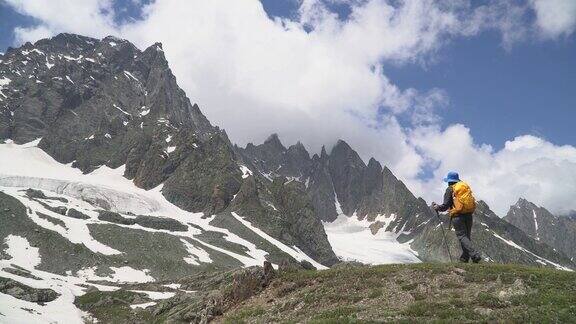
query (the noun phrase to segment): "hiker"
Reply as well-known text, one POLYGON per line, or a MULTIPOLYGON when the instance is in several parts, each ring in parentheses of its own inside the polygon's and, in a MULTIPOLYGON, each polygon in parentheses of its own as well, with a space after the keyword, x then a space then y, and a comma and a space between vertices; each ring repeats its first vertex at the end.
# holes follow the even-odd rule
POLYGON ((475 249, 471 240, 471 233, 473 221, 472 215, 476 207, 476 203, 469 186, 465 182, 461 181, 457 172, 449 172, 443 182, 448 182, 448 187, 444 195, 444 202, 440 206, 433 201, 432 206, 436 211, 441 212, 448 211, 463 252, 460 257, 460 262, 466 263, 471 259, 475 264, 482 260, 480 252, 475 249))

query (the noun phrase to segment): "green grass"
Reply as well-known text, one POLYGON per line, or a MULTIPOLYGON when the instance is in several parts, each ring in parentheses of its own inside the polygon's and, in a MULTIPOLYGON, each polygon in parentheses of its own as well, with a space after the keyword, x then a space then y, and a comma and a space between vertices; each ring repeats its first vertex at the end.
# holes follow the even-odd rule
POLYGON ((344 306, 340 306, 333 309, 326 310, 317 315, 313 317, 311 323, 351 323, 355 321, 356 317, 355 315, 358 309, 356 307, 344 306))
POLYGON ((383 295, 383 291, 380 289, 372 289, 369 294, 368 297, 368 298, 372 299, 381 297, 383 295))
MULTIPOLYGON (((135 317, 135 316, 130 307, 130 305, 136 296, 145 296, 145 294, 138 293, 122 290, 108 292, 98 291, 90 292, 75 298, 75 304, 81 309, 89 312, 101 322, 108 323, 118 323, 127 322, 135 317)), ((151 314, 142 311, 139 316, 140 320, 148 322, 152 318, 151 314)))
POLYGON ((453 300, 446 302, 424 301, 423 300, 414 302, 403 311, 402 314, 411 317, 431 319, 454 320, 467 320, 474 319, 476 316, 469 307, 462 302, 460 302, 453 300))
POLYGON ((480 306, 492 309, 498 308, 502 308, 506 307, 506 303, 505 303, 493 295, 487 292, 480 292, 476 298, 474 303, 480 306))
POLYGON ((231 323, 229 324, 238 323, 244 323, 244 320, 248 318, 252 318, 261 316, 265 313, 265 309, 261 307, 255 306, 257 307, 248 307, 244 308, 237 312, 225 317, 223 321, 225 322, 223 323, 231 323))
MULTIPOLYGON (((256 318, 244 312, 242 320, 249 323, 274 321, 281 322, 342 323, 390 322, 510 322, 514 323, 527 322, 574 322, 576 318, 576 273, 515 265, 473 264, 464 265, 423 263, 408 265, 386 265, 370 267, 357 267, 318 271, 299 271, 279 274, 274 290, 269 293, 274 302, 262 305, 256 318), (279 307, 288 300, 292 301, 289 307, 279 307)), ((250 307, 249 300, 245 307, 250 307)))

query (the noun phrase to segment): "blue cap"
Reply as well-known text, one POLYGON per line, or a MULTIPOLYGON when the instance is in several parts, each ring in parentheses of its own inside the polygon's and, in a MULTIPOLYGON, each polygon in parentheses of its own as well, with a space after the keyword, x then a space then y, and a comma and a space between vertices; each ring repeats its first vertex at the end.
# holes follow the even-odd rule
POLYGON ((458 182, 460 181, 458 172, 450 171, 447 175, 443 180, 443 181, 448 183, 453 182, 458 182))

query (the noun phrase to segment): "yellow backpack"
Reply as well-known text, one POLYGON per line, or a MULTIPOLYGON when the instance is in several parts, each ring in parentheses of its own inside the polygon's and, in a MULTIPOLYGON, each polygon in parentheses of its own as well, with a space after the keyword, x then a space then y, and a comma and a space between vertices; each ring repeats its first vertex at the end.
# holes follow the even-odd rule
POLYGON ((454 205, 452 209, 449 210, 449 212, 452 217, 457 216, 461 214, 473 213, 476 208, 476 201, 473 195, 472 191, 470 187, 466 182, 460 181, 452 186, 453 192, 453 201, 454 205))

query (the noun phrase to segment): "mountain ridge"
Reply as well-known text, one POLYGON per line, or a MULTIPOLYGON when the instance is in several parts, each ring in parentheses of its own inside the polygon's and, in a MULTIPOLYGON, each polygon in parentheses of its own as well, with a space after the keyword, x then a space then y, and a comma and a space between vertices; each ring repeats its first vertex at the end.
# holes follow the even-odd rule
POLYGON ((509 211, 504 218, 507 221, 521 229, 536 240, 544 242, 554 248, 570 257, 574 261, 576 257, 576 220, 566 216, 558 216, 551 213, 545 208, 541 207, 521 197, 516 204, 511 206, 509 211))

